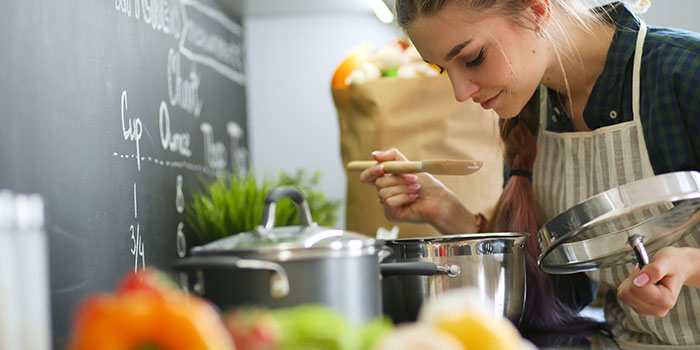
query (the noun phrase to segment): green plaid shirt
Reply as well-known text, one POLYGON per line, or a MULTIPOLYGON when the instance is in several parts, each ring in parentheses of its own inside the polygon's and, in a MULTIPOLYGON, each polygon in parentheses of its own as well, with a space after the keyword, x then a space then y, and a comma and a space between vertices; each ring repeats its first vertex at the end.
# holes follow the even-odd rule
MULTIPOLYGON (((656 174, 686 170, 700 170, 700 34, 676 29, 648 26, 641 64, 640 116, 651 163, 656 174)), ((611 16, 617 19, 617 29, 609 50, 604 70, 594 86, 584 111, 585 123, 593 129, 633 120, 632 105, 632 81, 633 59, 640 20, 624 6, 617 4, 612 9, 611 16)), ((547 129, 556 132, 574 132, 572 123, 556 99, 552 99, 547 129)), ((555 95, 550 89, 550 97, 555 95)))

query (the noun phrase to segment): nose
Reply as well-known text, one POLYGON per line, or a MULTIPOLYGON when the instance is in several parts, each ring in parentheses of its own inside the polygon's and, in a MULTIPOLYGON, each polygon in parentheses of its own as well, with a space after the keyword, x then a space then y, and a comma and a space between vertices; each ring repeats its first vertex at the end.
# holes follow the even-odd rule
POLYGON ((460 102, 464 102, 468 100, 476 93, 481 89, 480 84, 476 83, 469 79, 457 79, 451 77, 451 81, 456 100, 460 102))

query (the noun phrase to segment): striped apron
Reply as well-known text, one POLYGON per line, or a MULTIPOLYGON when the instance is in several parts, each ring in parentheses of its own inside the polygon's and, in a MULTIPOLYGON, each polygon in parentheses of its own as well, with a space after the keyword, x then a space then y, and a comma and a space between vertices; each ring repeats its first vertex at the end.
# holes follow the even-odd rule
MULTIPOLYGON (((640 82, 640 70, 643 45, 647 26, 642 22, 638 33, 633 66, 633 120, 585 132, 554 133, 546 130, 548 100, 545 86, 540 87, 540 120, 537 144, 538 152, 533 171, 533 185, 538 223, 543 223, 583 200, 613 187, 654 175, 649 159, 639 114, 640 82)), ((614 289, 632 272, 633 265, 629 264, 590 272, 588 276, 599 284, 612 288, 604 295, 604 310, 606 321, 610 325, 616 341, 624 348, 666 348, 660 344, 673 344, 673 349, 700 348, 691 344, 700 344, 700 289, 684 286, 674 308, 663 318, 640 316, 630 307, 617 300, 614 289)), ((690 233, 672 246, 683 246, 700 247, 700 233, 690 233)))

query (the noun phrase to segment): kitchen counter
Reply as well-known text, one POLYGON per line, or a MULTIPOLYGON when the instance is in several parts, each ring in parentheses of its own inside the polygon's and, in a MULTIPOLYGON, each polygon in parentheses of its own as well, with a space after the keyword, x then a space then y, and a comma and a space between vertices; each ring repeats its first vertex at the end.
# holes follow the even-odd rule
MULTIPOLYGON (((539 332, 525 331, 521 330, 523 336, 529 340, 542 350, 586 350, 590 349, 611 350, 616 350, 620 349, 607 331, 599 331, 586 334, 577 333, 575 334, 563 333, 559 331, 543 332, 539 332)), ((584 316, 589 317, 598 321, 604 321, 603 313, 602 309, 594 307, 587 307, 580 313, 584 316)))
POLYGON ((546 350, 618 350, 620 349, 607 332, 597 332, 585 335, 577 334, 567 334, 559 332, 539 332, 537 333, 525 333, 522 335, 536 345, 539 349, 546 350))

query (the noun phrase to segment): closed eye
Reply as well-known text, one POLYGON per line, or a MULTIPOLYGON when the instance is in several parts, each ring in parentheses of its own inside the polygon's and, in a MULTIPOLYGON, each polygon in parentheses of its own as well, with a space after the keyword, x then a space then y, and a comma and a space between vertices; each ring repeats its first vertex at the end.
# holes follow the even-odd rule
POLYGON ((469 62, 466 63, 466 66, 469 67, 474 67, 479 65, 483 61, 484 57, 484 49, 482 48, 479 52, 478 56, 473 60, 469 62))

